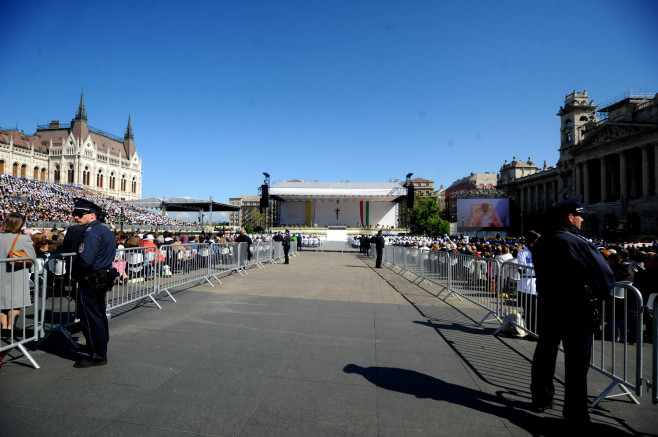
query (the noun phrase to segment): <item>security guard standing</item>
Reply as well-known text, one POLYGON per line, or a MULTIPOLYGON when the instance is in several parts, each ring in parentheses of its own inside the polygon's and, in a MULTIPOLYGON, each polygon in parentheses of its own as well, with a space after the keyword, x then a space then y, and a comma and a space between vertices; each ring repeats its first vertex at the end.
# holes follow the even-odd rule
POLYGON ((291 239, 289 230, 285 230, 285 234, 283 238, 283 245, 284 255, 285 259, 284 264, 289 264, 289 252, 291 243, 291 239))
POLYGON ((376 236, 372 240, 376 247, 376 268, 382 268, 383 250, 385 246, 385 241, 382 234, 382 230, 379 230, 376 236))
POLYGON ((83 199, 75 199, 73 215, 78 226, 82 227, 75 246, 76 257, 74 258, 72 276, 78 283, 81 326, 90 357, 76 362, 74 367, 83 368, 107 364, 107 344, 109 340, 109 330, 106 312, 106 292, 111 287, 116 275, 116 270, 111 267, 116 251, 116 245, 114 236, 110 229, 102 224, 98 217, 103 215, 102 209, 90 201, 83 199))
POLYGON ((559 345, 562 341, 565 355, 565 394, 563 416, 572 424, 581 426, 590 423, 587 396, 587 375, 591 356, 593 331, 599 322, 598 309, 600 300, 609 294, 614 284, 614 274, 595 246, 577 233, 583 222, 585 213, 581 205, 582 195, 554 204, 549 210, 547 217, 548 231, 538 239, 532 249, 539 300, 538 317, 538 340, 533 359, 531 389, 533 410, 541 412, 552 407, 555 391, 553 382, 559 345))

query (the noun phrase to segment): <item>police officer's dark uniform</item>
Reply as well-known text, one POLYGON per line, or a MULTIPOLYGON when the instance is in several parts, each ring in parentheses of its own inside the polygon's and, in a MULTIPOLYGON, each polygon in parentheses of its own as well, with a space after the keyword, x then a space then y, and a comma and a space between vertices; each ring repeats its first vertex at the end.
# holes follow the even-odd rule
POLYGON ((376 268, 381 268, 382 266, 383 250, 385 246, 385 241, 382 235, 381 229, 376 236, 372 240, 376 247, 376 268))
POLYGON ((240 234, 235 240, 235 242, 240 243, 247 243, 247 259, 250 261, 252 258, 251 246, 253 242, 251 238, 247 235, 245 230, 241 228, 240 234))
POLYGON ((533 358, 531 390, 533 407, 540 411, 552 407, 555 391, 553 381, 559 344, 562 340, 565 356, 565 395, 563 417, 576 424, 588 423, 587 378, 592 346, 592 334, 597 322, 596 306, 599 299, 609 295, 614 283, 613 273, 595 246, 576 233, 582 223, 584 211, 581 206, 582 195, 559 203, 550 208, 547 218, 551 228, 535 244, 532 249, 539 300, 538 317, 538 341, 533 358))
POLYGON ((84 199, 76 199, 73 214, 77 221, 83 228, 77 239, 75 250, 77 256, 74 258, 72 276, 78 282, 79 298, 78 305, 81 306, 79 312, 83 334, 86 340, 89 358, 78 361, 73 367, 81 368, 107 364, 107 344, 109 340, 109 330, 106 312, 106 292, 112 285, 116 270, 111 267, 116 251, 116 245, 114 236, 110 229, 101 223, 98 218, 94 219, 92 214, 100 215, 103 209, 84 199))
POLYGON ((289 230, 286 230, 283 239, 283 247, 285 260, 284 264, 289 264, 289 253, 291 242, 290 233, 289 235, 289 230))

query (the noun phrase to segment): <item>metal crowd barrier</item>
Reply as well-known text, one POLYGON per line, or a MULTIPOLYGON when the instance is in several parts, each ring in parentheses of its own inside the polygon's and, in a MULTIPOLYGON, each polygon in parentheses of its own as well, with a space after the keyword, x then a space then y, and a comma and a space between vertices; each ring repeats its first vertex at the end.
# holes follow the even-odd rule
MULTIPOLYGON (((383 260, 392 267, 399 267, 401 275, 412 274, 416 276, 415 281, 429 281, 441 287, 437 297, 448 291, 443 300, 451 296, 467 300, 488 311, 479 324, 483 323, 491 314, 502 324, 494 333, 494 336, 506 328, 518 335, 527 335, 537 338, 538 315, 534 268, 511 262, 500 263, 492 259, 485 259, 457 253, 440 251, 428 251, 397 246, 386 246, 384 252, 383 260)), ((616 283, 610 297, 602 302, 600 310, 601 320, 600 327, 594 335, 593 350, 590 367, 611 379, 611 383, 593 403, 597 406, 603 399, 610 398, 609 394, 616 386, 635 403, 639 403, 630 390, 641 397, 643 380, 654 388, 653 402, 657 403, 655 389, 658 379, 658 348, 656 344, 657 323, 653 323, 654 338, 652 374, 650 378, 643 378, 643 314, 644 308, 641 293, 630 284, 616 283)), ((658 310, 658 301, 652 310, 654 318, 658 310)), ((373 258, 376 252, 373 246, 370 253, 373 258)))
POLYGON ((611 378, 613 383, 594 401, 593 405, 598 405, 617 386, 634 402, 640 404, 627 388, 633 389, 638 396, 642 396, 643 336, 643 301, 641 293, 636 288, 629 284, 617 282, 611 295, 602 302, 601 315, 601 324, 595 336, 591 367, 611 378))
MULTIPOLYGON (((220 285, 219 275, 237 272, 242 275, 248 266, 259 266, 283 257, 282 244, 277 242, 260 242, 252 245, 252 258, 248 260, 247 243, 231 243, 175 244, 163 245, 158 248, 146 247, 125 248, 117 250, 113 266, 120 272, 115 285, 108 291, 106 303, 109 318, 110 311, 148 298, 160 308, 156 298, 161 293, 165 293, 175 302, 170 290, 189 283, 205 281, 212 285, 211 278, 215 278, 220 285)), ((65 329, 79 321, 77 314, 77 285, 71 276, 74 253, 51 254, 48 259, 24 258, 0 259, 0 281, 6 281, 7 275, 11 275, 9 291, 3 288, 2 293, 8 293, 9 306, 20 311, 18 321, 0 343, 0 354, 16 348, 30 361, 33 367, 38 369, 39 365, 26 349, 25 344, 38 341, 55 331, 61 331, 73 345, 78 346, 65 329), (32 261, 32 267, 16 267, 14 261, 32 261), (18 303, 17 292, 20 288, 24 298, 22 303, 18 303)), ((290 256, 296 255, 296 248, 291 247, 290 256)))
POLYGON ((38 340, 41 328, 40 323, 39 310, 41 303, 39 297, 41 293, 40 282, 36 276, 40 273, 35 258, 29 257, 5 259, 0 259, 0 284, 7 283, 11 284, 9 290, 1 289, 6 308, 2 306, 2 310, 20 311, 16 320, 17 325, 13 325, 13 316, 12 311, 7 314, 12 325, 8 336, 3 336, 0 343, 0 353, 4 354, 11 349, 18 349, 29 361, 35 369, 40 367, 25 347, 25 344, 38 340), (17 266, 16 261, 21 262, 31 261, 33 269, 27 266, 17 266), (32 270, 36 271, 34 278, 32 276, 32 270))
POLYGON ((43 265, 43 270, 38 275, 42 295, 41 330, 40 339, 56 331, 60 331, 73 345, 77 345, 65 328, 69 327, 78 321, 77 312, 77 284, 71 279, 72 261, 76 253, 58 253, 50 255, 43 265))
POLYGON ((658 293, 654 293, 649 296, 647 304, 648 313, 651 323, 647 323, 651 328, 651 340, 653 345, 652 360, 652 374, 650 383, 652 390, 652 401, 654 405, 658 405, 658 395, 657 391, 658 387, 658 323, 656 323, 656 318, 658 318, 658 293))

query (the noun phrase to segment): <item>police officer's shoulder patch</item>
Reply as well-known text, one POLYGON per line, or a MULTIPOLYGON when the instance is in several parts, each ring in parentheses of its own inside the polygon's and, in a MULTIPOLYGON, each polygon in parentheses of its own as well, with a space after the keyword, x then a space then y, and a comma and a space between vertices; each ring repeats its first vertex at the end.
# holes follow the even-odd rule
POLYGON ((84 243, 80 243, 78 251, 78 253, 83 253, 84 251, 84 243))

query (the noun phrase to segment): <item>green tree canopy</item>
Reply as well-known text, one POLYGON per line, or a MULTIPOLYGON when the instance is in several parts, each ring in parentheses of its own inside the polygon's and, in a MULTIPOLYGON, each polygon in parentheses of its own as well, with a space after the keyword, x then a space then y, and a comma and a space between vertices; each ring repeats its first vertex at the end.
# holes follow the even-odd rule
POLYGON ((436 197, 425 197, 418 200, 411 212, 411 219, 412 229, 420 231, 424 235, 429 235, 433 236, 450 233, 450 225, 448 221, 439 218, 440 208, 436 197))

